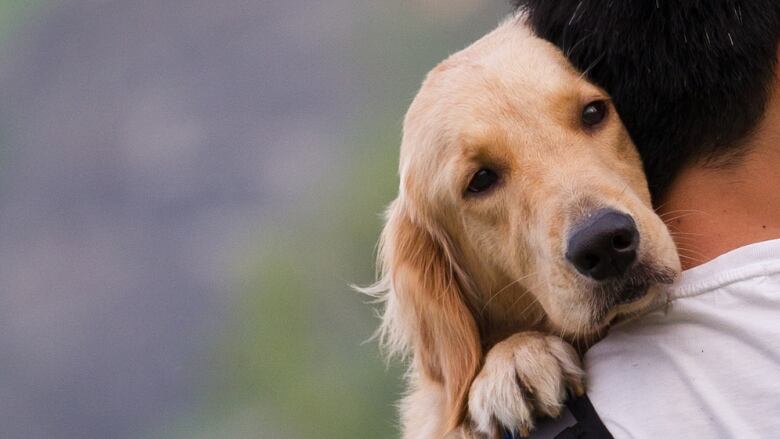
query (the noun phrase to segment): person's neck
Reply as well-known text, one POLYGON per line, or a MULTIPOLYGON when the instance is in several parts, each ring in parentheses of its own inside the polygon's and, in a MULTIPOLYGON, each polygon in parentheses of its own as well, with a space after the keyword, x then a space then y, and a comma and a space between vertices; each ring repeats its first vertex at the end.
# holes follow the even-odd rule
POLYGON ((752 136, 739 146, 749 152, 733 166, 717 167, 700 164, 687 167, 678 175, 670 188, 659 203, 658 212, 669 228, 678 247, 683 269, 695 267, 731 250, 750 244, 780 237, 780 80, 776 80, 763 118, 752 136))

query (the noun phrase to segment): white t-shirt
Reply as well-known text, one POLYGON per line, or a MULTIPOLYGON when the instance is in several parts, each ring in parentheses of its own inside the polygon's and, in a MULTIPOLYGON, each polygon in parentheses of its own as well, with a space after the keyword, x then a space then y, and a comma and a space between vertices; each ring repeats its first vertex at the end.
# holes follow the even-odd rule
POLYGON ((635 320, 616 325, 605 339, 591 348, 585 356, 589 396, 602 421, 616 438, 780 438, 780 239, 749 245, 729 252, 709 262, 684 272, 672 291, 670 305, 635 320))

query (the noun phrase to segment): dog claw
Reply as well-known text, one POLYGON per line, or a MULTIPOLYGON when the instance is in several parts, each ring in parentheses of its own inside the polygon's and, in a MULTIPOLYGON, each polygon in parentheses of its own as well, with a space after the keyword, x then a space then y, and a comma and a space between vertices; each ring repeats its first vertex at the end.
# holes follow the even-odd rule
POLYGON ((558 417, 568 390, 578 396, 584 394, 583 374, 577 353, 560 338, 533 332, 516 334, 497 344, 488 352, 482 369, 472 384, 469 394, 468 407, 470 418, 476 431, 487 436, 500 429, 512 430, 522 437, 529 437, 534 425, 534 416, 558 417))
POLYGON ((585 388, 583 384, 578 382, 573 384, 573 388, 574 394, 576 397, 580 397, 584 395, 585 393, 585 388))

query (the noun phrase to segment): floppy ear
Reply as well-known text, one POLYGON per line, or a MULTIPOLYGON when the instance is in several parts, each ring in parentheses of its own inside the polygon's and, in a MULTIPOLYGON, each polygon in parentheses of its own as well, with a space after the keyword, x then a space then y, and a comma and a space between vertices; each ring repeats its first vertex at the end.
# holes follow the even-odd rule
POLYGON ((464 288, 468 288, 467 279, 455 260, 450 242, 446 234, 414 221, 400 197, 390 206, 380 245, 379 260, 383 278, 375 288, 384 292, 385 309, 380 333, 391 354, 405 355, 411 352, 415 366, 426 378, 442 384, 445 393, 447 432, 460 424, 464 417, 469 388, 481 365, 481 347, 478 330, 472 313, 466 303, 464 288))

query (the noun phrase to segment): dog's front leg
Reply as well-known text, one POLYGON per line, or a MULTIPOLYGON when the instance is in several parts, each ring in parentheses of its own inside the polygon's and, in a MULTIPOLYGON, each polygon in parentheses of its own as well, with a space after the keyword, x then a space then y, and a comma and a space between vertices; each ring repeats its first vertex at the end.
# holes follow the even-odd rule
POLYGON ((487 354, 483 367, 471 386, 469 394, 468 409, 473 428, 477 433, 489 438, 498 437, 500 430, 515 431, 527 437, 534 425, 533 417, 543 415, 557 417, 566 398, 567 388, 579 396, 584 392, 583 375, 580 359, 575 350, 559 337, 533 332, 521 332, 513 335, 495 345, 487 354))

